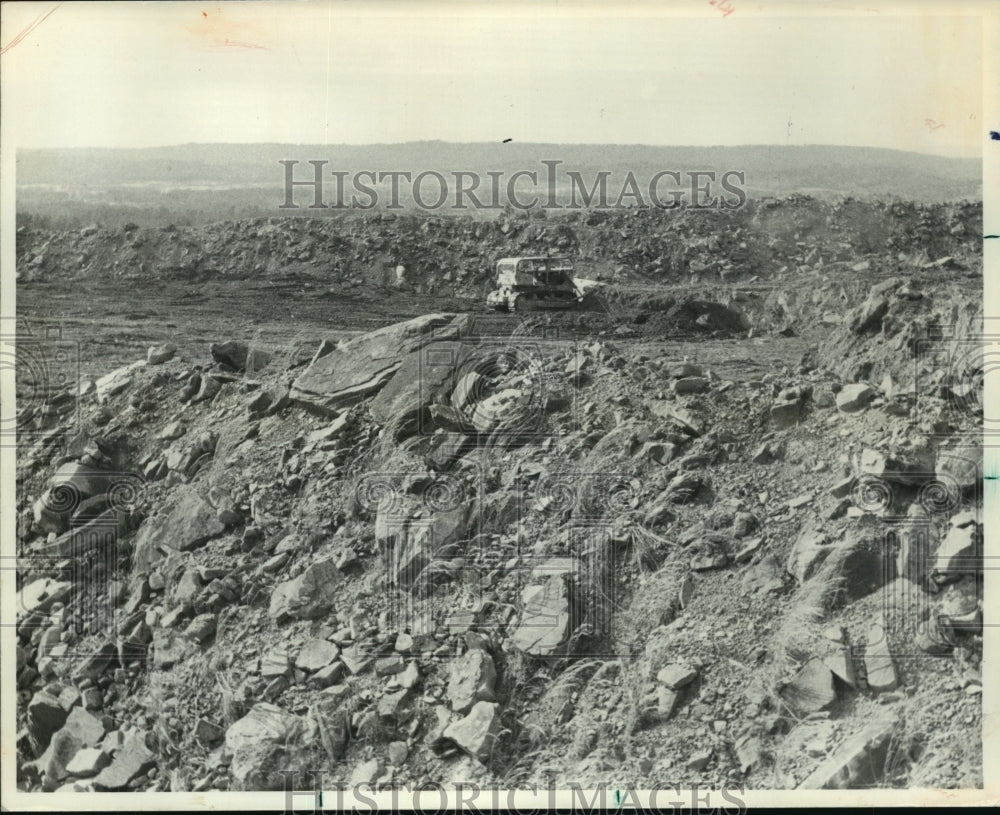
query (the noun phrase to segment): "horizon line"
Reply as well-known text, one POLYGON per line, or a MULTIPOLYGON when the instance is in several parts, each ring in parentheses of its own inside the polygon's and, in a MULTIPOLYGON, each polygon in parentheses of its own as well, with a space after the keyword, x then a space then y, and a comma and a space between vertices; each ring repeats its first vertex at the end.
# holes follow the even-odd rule
POLYGON ((814 148, 860 150, 874 150, 897 153, 903 153, 936 158, 983 161, 983 151, 973 154, 953 154, 901 149, 874 145, 817 143, 797 144, 763 143, 717 144, 655 144, 640 142, 594 142, 474 141, 452 141, 441 139, 416 139, 402 142, 340 142, 323 144, 318 142, 248 141, 189 142, 135 146, 109 146, 91 145, 30 147, 19 145, 15 147, 15 153, 25 152, 101 150, 108 151, 134 151, 202 147, 250 147, 254 146, 293 147, 357 148, 372 147, 397 147, 438 144, 446 146, 491 146, 504 147, 508 145, 569 148, 578 147, 619 147, 626 148, 726 150, 753 148, 801 149, 814 148))

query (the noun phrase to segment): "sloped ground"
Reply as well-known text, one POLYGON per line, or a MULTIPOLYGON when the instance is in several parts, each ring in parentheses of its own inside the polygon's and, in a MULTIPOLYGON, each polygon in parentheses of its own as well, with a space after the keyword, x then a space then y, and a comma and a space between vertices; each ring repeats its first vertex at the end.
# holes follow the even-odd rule
MULTIPOLYGON (((280 789, 288 772, 324 771, 326 784, 372 782, 595 783, 627 774, 638 787, 675 783, 756 787, 981 786, 981 506, 980 479, 981 365, 967 348, 980 323, 976 233, 947 237, 951 260, 884 250, 874 260, 848 248, 833 269, 809 257, 816 203, 781 204, 787 223, 766 225, 776 257, 803 258, 795 269, 773 269, 762 287, 719 291, 688 279, 650 299, 639 286, 617 283, 604 316, 557 315, 524 323, 428 308, 409 322, 324 343, 324 312, 308 298, 286 292, 256 306, 261 330, 226 333, 248 317, 215 304, 221 320, 196 325, 197 307, 170 312, 174 329, 153 324, 170 286, 152 296, 133 333, 84 352, 84 388, 27 402, 20 445, 19 783, 26 789, 280 789), (286 307, 302 314, 293 329, 263 315, 286 307), (957 327, 949 337, 923 330, 942 323, 957 327)), ((39 310, 57 282, 41 279, 19 289, 21 314, 39 310)), ((95 302, 135 302, 94 279, 95 302)), ((83 303, 56 306, 87 325, 83 303)), ((878 242, 852 230, 842 240, 878 242)))

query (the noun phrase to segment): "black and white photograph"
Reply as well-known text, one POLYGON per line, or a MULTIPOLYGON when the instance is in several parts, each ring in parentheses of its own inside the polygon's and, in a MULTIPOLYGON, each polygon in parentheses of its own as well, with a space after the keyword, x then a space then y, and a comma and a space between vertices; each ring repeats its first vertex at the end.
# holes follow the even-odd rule
POLYGON ((1000 310, 988 271, 1000 261, 1000 9, 987 1, 947 4, 687 0, 666 3, 390 1, 4 2, 0 7, 0 605, 2 806, 16 810, 268 809, 282 811, 632 809, 998 804, 997 676, 996 479, 1000 421, 989 373, 1000 356, 1000 310))

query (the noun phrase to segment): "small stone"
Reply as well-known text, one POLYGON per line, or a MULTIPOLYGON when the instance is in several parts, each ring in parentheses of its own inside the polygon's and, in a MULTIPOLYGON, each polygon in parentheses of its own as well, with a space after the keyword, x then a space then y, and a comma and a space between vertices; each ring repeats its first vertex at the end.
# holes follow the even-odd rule
POLYGON ((774 404, 770 409, 770 417, 772 426, 777 430, 782 430, 793 426, 801 420, 803 415, 801 403, 797 400, 784 402, 774 404))
MULTIPOLYGON (((63 689, 58 696, 58 701, 63 708, 68 711, 72 711, 73 708, 82 703, 82 698, 79 690, 76 687, 70 686, 63 689)), ((70 720, 73 720, 71 715, 70 720)))
POLYGON ((657 706, 656 711, 659 718, 664 721, 672 717, 679 705, 681 696, 679 692, 672 690, 665 686, 661 685, 657 690, 657 706))
POLYGON ((712 756, 712 749, 703 749, 692 754, 687 763, 687 768, 692 771, 697 772, 703 771, 710 761, 712 756))
POLYGON ((408 695, 408 689, 400 689, 400 690, 385 692, 379 699, 377 707, 377 711, 379 716, 384 719, 396 719, 400 705, 404 702, 408 695))
POLYGON ((266 573, 274 573, 278 571, 287 564, 291 557, 290 553, 286 551, 274 555, 262 564, 261 570, 266 573))
POLYGON ((372 666, 373 662, 373 657, 369 654, 362 651, 357 645, 353 645, 347 648, 343 648, 340 658, 347 669, 353 676, 362 673, 372 666))
POLYGON ((275 700, 289 688, 291 684, 287 675, 280 675, 275 677, 264 687, 263 696, 267 701, 272 702, 275 700))
POLYGON ((332 560, 323 560, 313 564, 297 577, 287 582, 279 584, 272 593, 268 614, 279 623, 292 619, 316 619, 330 611, 337 599, 343 575, 336 567, 332 560))
POLYGON ((350 571, 359 565, 359 559, 356 552, 351 548, 346 548, 338 554, 335 563, 336 567, 343 572, 350 571))
POLYGON ((673 690, 680 689, 694 680, 698 675, 697 670, 689 665, 678 663, 674 663, 659 670, 656 677, 658 682, 673 690))
POLYGON ((873 389, 864 384, 856 383, 844 386, 838 393, 835 400, 838 410, 847 413, 856 412, 862 410, 871 402, 875 395, 873 389))
POLYGON ((872 722, 854 736, 844 741, 824 763, 798 785, 798 789, 858 789, 871 787, 879 782, 881 775, 880 768, 884 767, 888 745, 897 726, 897 720, 892 718, 872 722))
POLYGON ((686 394, 701 393, 709 388, 709 380, 703 377, 694 376, 677 379, 674 383, 673 387, 674 393, 679 395, 686 394))
POLYGON ((147 365, 158 365, 166 362, 173 358, 177 351, 177 347, 170 343, 164 343, 157 346, 151 346, 147 352, 147 365))
POLYGON ((740 770, 743 774, 747 774, 760 762, 761 758, 762 744, 759 737, 749 736, 744 738, 736 744, 735 751, 740 770))
POLYGON ((840 498, 846 498, 851 492, 856 480, 855 476, 849 476, 842 479, 836 483, 830 488, 829 492, 833 497, 840 498))
POLYGON ((857 687, 857 678, 853 660, 850 649, 845 646, 833 654, 823 659, 823 663, 834 675, 853 688, 857 687))
POLYGON ((835 643, 844 643, 845 639, 845 633, 843 628, 838 625, 832 625, 823 629, 822 634, 823 637, 835 643))
POLYGON ((82 696, 83 706, 88 710, 100 710, 103 705, 103 696, 99 689, 91 687, 83 691, 82 696))
POLYGON ((32 742, 36 747, 36 753, 42 752, 48 745, 53 734, 65 724, 68 714, 66 710, 60 705, 57 697, 43 690, 36 693, 32 698, 28 706, 28 727, 32 742))
POLYGON ((207 746, 221 741, 225 736, 225 730, 220 726, 201 717, 198 721, 195 727, 195 738, 202 744, 207 746))
POLYGON ((408 748, 406 742, 400 741, 392 741, 388 747, 388 755, 390 764, 397 767, 401 765, 405 762, 408 755, 408 748))
POLYGON ((287 675, 290 671, 291 666, 287 652, 280 649, 274 649, 265 654, 261 659, 261 675, 265 678, 269 678, 287 675))

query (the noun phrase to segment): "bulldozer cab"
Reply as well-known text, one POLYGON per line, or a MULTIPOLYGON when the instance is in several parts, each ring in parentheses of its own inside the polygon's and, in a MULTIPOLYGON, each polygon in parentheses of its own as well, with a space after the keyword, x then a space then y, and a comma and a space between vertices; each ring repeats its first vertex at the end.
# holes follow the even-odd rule
POLYGON ((566 258, 525 257, 521 258, 504 258, 497 263, 497 282, 498 286, 521 287, 553 287, 571 285, 572 263, 566 258))

